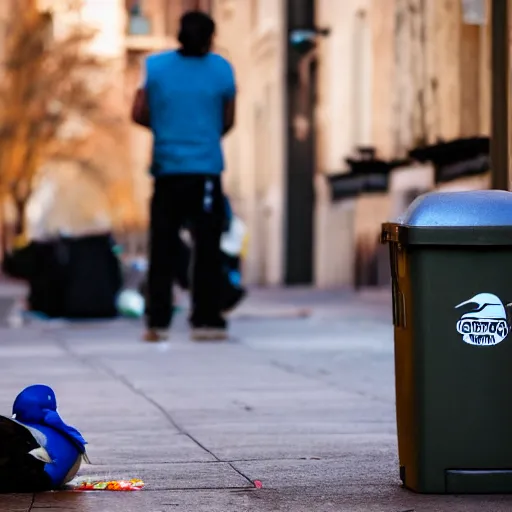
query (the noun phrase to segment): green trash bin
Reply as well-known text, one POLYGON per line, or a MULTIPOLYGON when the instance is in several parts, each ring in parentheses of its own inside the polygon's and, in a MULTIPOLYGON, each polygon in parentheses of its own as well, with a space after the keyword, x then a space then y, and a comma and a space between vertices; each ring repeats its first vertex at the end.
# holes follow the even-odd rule
POLYGON ((423 493, 512 493, 512 339, 509 310, 512 299, 512 193, 500 191, 430 193, 417 198, 397 222, 383 224, 381 242, 389 244, 392 279, 395 344, 396 401, 400 476, 406 488, 423 493))

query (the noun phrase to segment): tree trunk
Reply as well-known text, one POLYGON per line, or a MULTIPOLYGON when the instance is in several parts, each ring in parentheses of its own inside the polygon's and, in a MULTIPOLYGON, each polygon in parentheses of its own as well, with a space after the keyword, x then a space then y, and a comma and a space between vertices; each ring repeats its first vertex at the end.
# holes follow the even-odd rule
POLYGON ((5 215, 5 202, 3 198, 0 198, 0 259, 3 259, 8 251, 8 228, 5 215))
POLYGON ((26 213, 27 199, 17 199, 17 197, 14 201, 16 216, 14 227, 14 235, 19 236, 25 234, 26 228, 26 213))

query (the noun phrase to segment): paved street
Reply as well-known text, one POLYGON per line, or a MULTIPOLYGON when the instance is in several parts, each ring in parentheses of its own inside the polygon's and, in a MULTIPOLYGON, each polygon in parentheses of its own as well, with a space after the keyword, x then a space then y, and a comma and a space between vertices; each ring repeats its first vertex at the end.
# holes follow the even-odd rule
POLYGON ((8 415, 14 397, 26 384, 45 383, 55 387, 63 419, 79 428, 90 443, 89 452, 93 466, 82 466, 81 477, 143 478, 147 489, 131 493, 84 493, 64 492, 0 497, 0 511, 55 511, 232 512, 256 511, 325 512, 397 512, 476 511, 496 512, 512 510, 512 497, 488 496, 418 496, 400 488, 396 452, 393 376, 393 353, 389 292, 379 291, 358 294, 296 290, 256 292, 233 317, 233 339, 225 343, 199 344, 188 341, 184 314, 179 316, 171 343, 159 345, 141 343, 139 322, 76 323, 46 322, 15 329, 0 327, 0 411, 8 415), (255 480, 261 481, 263 489, 255 489, 255 480))

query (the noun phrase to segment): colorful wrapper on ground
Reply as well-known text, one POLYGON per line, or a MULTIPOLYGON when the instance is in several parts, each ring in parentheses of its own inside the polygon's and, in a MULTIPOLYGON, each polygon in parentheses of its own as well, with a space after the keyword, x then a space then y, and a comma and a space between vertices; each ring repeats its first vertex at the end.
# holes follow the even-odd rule
POLYGON ((74 486, 74 491, 98 491, 102 490, 109 491, 137 491, 142 489, 145 485, 143 481, 138 479, 134 479, 130 480, 123 480, 101 481, 83 481, 74 486))

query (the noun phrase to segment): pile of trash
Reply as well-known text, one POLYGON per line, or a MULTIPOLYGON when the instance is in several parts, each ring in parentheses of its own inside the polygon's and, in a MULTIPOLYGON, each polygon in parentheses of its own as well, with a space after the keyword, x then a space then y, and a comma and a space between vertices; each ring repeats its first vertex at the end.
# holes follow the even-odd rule
MULTIPOLYGON (((109 232, 77 236, 60 235, 44 240, 33 240, 18 247, 4 258, 2 269, 7 276, 27 281, 29 288, 29 295, 27 299, 27 310, 43 319, 103 319, 121 316, 134 319, 144 316, 148 263, 145 257, 131 258, 123 255, 123 248, 115 243, 113 235, 109 232)), ((246 226, 237 216, 231 216, 229 227, 223 234, 221 241, 223 264, 223 285, 222 290, 223 312, 231 311, 247 294, 242 284, 241 265, 246 237, 246 226)), ((184 232, 180 240, 180 263, 174 284, 187 291, 190 286, 189 272, 192 253, 191 243, 184 232)))
POLYGON ((113 251, 114 241, 110 233, 100 233, 76 237, 60 235, 44 240, 34 240, 16 249, 4 257, 2 270, 8 276, 26 281, 29 286, 29 295, 27 299, 27 309, 44 318, 89 319, 113 318, 118 316, 116 299, 123 286, 120 261, 113 251))

